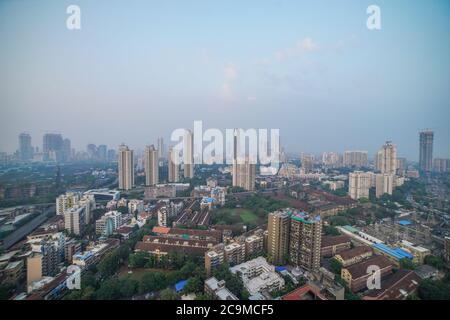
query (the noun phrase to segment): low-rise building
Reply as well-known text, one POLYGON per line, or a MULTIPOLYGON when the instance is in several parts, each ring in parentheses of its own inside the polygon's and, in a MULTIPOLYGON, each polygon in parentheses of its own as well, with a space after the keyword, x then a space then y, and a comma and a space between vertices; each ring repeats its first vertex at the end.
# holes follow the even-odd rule
POLYGON ((275 266, 269 264, 264 257, 259 257, 254 259, 230 268, 230 271, 240 277, 245 287, 251 296, 259 294, 263 292, 271 292, 276 290, 280 290, 284 287, 285 283, 284 279, 279 274, 275 272, 275 266))
POLYGON ((205 280, 205 284, 204 289, 205 293, 209 298, 219 300, 238 300, 238 298, 230 291, 226 288, 226 282, 223 280, 219 281, 214 277, 208 278, 210 279, 205 280))
POLYGON ((352 292, 357 292, 367 288, 367 279, 371 276, 373 271, 370 267, 378 268, 381 279, 392 273, 394 265, 391 260, 383 256, 374 256, 366 260, 350 266, 342 268, 341 273, 341 277, 346 283, 352 292))
POLYGON ((420 278, 412 271, 404 270, 400 270, 395 273, 388 276, 381 281, 381 288, 372 290, 365 294, 363 298, 365 300, 404 300, 413 294, 417 292, 419 284, 420 278))
POLYGON ((405 240, 403 240, 398 243, 399 246, 407 251, 413 255, 413 262, 417 264, 423 264, 424 262, 425 257, 431 254, 430 250, 421 246, 415 245, 412 243, 405 240))
POLYGON ((335 255, 334 258, 341 263, 343 267, 346 267, 362 261, 372 256, 373 252, 372 248, 368 246, 363 245, 347 250, 343 251, 335 255))
POLYGON ((342 251, 347 250, 351 248, 351 241, 349 237, 344 235, 340 235, 338 236, 324 236, 322 237, 321 248, 321 253, 322 257, 331 257, 342 251))

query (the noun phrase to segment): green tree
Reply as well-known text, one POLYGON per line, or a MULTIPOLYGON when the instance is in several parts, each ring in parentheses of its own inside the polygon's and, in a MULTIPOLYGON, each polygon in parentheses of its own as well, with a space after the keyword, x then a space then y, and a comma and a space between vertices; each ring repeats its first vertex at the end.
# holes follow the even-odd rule
POLYGON ((332 226, 325 226, 324 229, 325 235, 337 236, 341 234, 340 233, 336 227, 332 226))
POLYGON ((431 280, 427 279, 420 282, 418 293, 420 298, 424 300, 450 300, 450 284, 444 283, 443 281, 435 280, 431 280))
POLYGON ((122 296, 120 288, 120 282, 116 279, 110 279, 101 283, 100 287, 97 291, 95 295, 98 300, 116 300, 121 298, 122 296))
POLYGON ((446 264, 445 263, 441 257, 436 256, 432 255, 425 256, 424 263, 432 266, 440 270, 442 270, 444 269, 446 264))
POLYGON ((127 298, 129 298, 136 294, 138 290, 138 286, 139 284, 137 280, 133 279, 122 279, 120 282, 120 288, 121 296, 127 298))
POLYGON ((400 268, 403 269, 409 270, 413 270, 417 267, 416 266, 411 259, 404 258, 400 260, 400 268))
POLYGON ((331 271, 337 275, 341 275, 342 265, 339 261, 334 258, 333 258, 331 259, 330 260, 330 267, 331 271))
POLYGON ((160 294, 160 299, 163 300, 175 300, 179 299, 179 295, 175 292, 175 290, 169 288, 165 288, 167 289, 162 290, 160 294))
POLYGON ((182 292, 187 294, 190 293, 201 293, 203 290, 203 283, 202 279, 196 276, 194 277, 189 278, 182 292))
POLYGON ((151 255, 147 252, 143 251, 139 251, 129 256, 129 264, 131 268, 143 268, 146 264, 147 263, 150 256, 151 255))

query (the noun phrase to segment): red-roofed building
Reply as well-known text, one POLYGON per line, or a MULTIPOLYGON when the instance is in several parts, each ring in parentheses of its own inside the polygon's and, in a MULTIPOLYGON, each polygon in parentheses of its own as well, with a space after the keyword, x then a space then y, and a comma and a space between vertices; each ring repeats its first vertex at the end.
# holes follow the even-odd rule
POLYGON ((307 284, 285 295, 280 299, 285 300, 327 300, 326 297, 321 294, 319 289, 315 287, 308 284, 307 284))

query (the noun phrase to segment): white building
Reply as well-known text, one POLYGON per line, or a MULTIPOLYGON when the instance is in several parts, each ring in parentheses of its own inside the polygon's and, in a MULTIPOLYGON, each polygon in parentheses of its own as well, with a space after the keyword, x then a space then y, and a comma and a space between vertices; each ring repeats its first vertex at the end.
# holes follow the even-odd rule
POLYGON ((392 194, 392 193, 394 186, 394 175, 390 174, 377 174, 376 177, 376 197, 378 198, 385 194, 393 195, 392 194))
POLYGON ((355 171, 349 174, 349 188, 348 193, 351 198, 356 200, 362 198, 369 198, 369 191, 371 184, 371 173, 359 171, 355 171))
POLYGON ((143 211, 144 209, 144 201, 142 200, 133 199, 129 201, 128 204, 129 213, 133 214, 133 213, 137 211, 138 213, 143 211))
POLYGON ((83 206, 76 205, 65 211, 64 215, 65 229, 70 233, 72 233, 76 235, 81 235, 83 232, 86 224, 86 220, 85 216, 86 212, 86 208, 87 207, 83 206))
POLYGON ((279 274, 275 272, 275 267, 269 264, 264 257, 258 257, 258 258, 248 261, 230 268, 231 273, 239 275, 250 295, 255 295, 264 291, 270 292, 276 290, 280 290, 284 287, 285 283, 284 279, 279 274))
POLYGON ((397 150, 396 146, 389 141, 387 141, 378 152, 376 158, 376 169, 383 174, 387 174, 394 175, 396 174, 397 164, 397 150))
POLYGON ((74 192, 68 192, 65 194, 59 195, 56 199, 56 214, 59 215, 63 215, 65 211, 73 206, 79 201, 80 197, 80 193, 74 192))

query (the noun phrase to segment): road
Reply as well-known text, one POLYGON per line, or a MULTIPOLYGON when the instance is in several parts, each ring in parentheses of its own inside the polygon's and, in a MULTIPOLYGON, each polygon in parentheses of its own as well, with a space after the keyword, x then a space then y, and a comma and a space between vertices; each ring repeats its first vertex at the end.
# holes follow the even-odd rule
POLYGON ((13 232, 3 239, 3 248, 8 249, 21 240, 33 231, 48 219, 48 213, 55 213, 55 204, 49 208, 46 208, 42 213, 26 224, 13 232))

